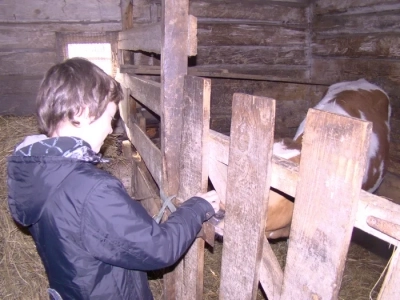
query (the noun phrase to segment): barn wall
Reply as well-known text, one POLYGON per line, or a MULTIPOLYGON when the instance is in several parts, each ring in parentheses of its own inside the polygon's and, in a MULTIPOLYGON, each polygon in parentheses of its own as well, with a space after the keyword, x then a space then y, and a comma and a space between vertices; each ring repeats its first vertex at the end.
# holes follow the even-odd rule
POLYGON ((312 43, 311 82, 331 84, 339 81, 365 78, 382 87, 390 95, 392 107, 390 162, 389 170, 400 175, 400 2, 396 0, 349 0, 345 1, 319 0, 312 7, 313 12, 312 33, 312 43))
MULTIPOLYGON (((310 71, 309 22, 310 18, 308 1, 249 1, 245 2, 241 1, 191 0, 189 12, 198 18, 198 55, 189 62, 204 70, 221 71, 231 73, 270 76, 278 80, 307 82, 310 77, 310 71)), ((291 136, 294 132, 291 108, 300 109, 298 116, 305 117, 308 98, 300 98, 304 93, 315 99, 313 88, 304 88, 294 84, 289 87, 289 91, 285 91, 285 84, 273 84, 267 81, 237 80, 226 79, 212 79, 211 106, 211 129, 226 133, 230 131, 231 102, 233 93, 240 92, 272 97, 280 96, 280 100, 292 101, 293 106, 282 103, 278 106, 287 107, 287 114, 279 113, 283 110, 277 110, 277 136, 291 136), (292 92, 295 87, 300 87, 301 91, 297 94, 292 92), (293 102, 301 99, 301 103, 293 102)))
POLYGON ((17 1, 13 0, 2 0, 0 4, 0 114, 12 114, 21 115, 34 113, 34 103, 39 84, 46 70, 58 60, 57 53, 56 36, 57 32, 67 33, 121 31, 121 17, 120 0, 87 0, 83 1, 77 0, 52 1, 44 0, 17 1))

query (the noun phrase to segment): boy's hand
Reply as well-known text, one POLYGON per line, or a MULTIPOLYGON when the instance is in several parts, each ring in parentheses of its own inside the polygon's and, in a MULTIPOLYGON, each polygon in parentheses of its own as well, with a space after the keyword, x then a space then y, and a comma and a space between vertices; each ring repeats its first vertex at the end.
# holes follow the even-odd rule
POLYGON ((206 193, 199 193, 195 195, 198 197, 200 197, 204 199, 210 203, 214 209, 215 212, 218 212, 220 209, 220 200, 215 190, 213 190, 206 193))

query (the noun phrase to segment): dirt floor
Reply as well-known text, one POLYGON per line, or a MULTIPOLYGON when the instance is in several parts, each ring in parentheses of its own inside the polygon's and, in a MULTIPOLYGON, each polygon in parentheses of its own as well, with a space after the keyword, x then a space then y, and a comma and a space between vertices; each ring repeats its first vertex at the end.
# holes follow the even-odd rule
MULTIPOLYGON (((6 158, 12 152, 15 145, 28 135, 37 133, 35 119, 31 117, 0 117, 0 217, 0 299, 19 299, 24 300, 47 299, 46 289, 48 282, 42 265, 32 240, 25 230, 21 230, 12 220, 8 212, 7 201, 6 170, 6 158)), ((367 236, 361 232, 356 230, 354 234, 354 241, 350 247, 346 263, 339 299, 359 300, 366 299, 376 299, 380 284, 379 279, 387 263, 393 249, 385 243, 367 236), (374 284, 378 285, 374 290, 374 284)), ((204 299, 218 299, 218 294, 223 242, 216 242, 214 249, 208 248, 205 252, 204 281, 204 299)), ((112 134, 107 140, 104 148, 105 156, 111 158, 111 162, 101 167, 120 178, 121 178, 126 186, 130 185, 129 177, 130 171, 130 163, 121 156, 120 145, 120 140, 118 136, 112 134)), ((162 299, 162 280, 157 272, 149 273, 151 288, 156 300, 162 299)), ((271 242, 272 247, 284 269, 287 246, 287 241, 271 242)), ((257 299, 266 299, 260 287, 258 292, 257 299)))

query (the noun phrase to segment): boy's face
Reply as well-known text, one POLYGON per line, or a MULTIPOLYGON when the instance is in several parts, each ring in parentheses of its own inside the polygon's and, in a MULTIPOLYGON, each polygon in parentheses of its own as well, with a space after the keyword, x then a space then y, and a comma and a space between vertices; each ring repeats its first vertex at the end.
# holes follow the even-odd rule
POLYGON ((86 125, 84 129, 82 138, 90 144, 92 148, 95 152, 99 152, 102 145, 103 145, 104 141, 108 135, 112 133, 113 130, 112 125, 112 121, 117 110, 117 106, 114 102, 110 102, 107 107, 104 113, 96 120, 86 125))

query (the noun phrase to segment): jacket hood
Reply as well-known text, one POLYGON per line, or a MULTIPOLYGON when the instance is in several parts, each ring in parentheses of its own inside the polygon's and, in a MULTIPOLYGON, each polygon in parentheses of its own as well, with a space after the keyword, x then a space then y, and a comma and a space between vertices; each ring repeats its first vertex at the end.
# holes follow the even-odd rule
POLYGON ((43 135, 28 136, 20 145, 19 143, 14 152, 8 159, 8 202, 10 211, 15 221, 24 226, 29 226, 36 223, 40 218, 48 200, 61 183, 73 170, 78 162, 81 161, 92 163, 96 163, 104 161, 101 156, 97 154, 91 149, 89 144, 79 138, 69 137, 61 137, 49 138, 43 135))

